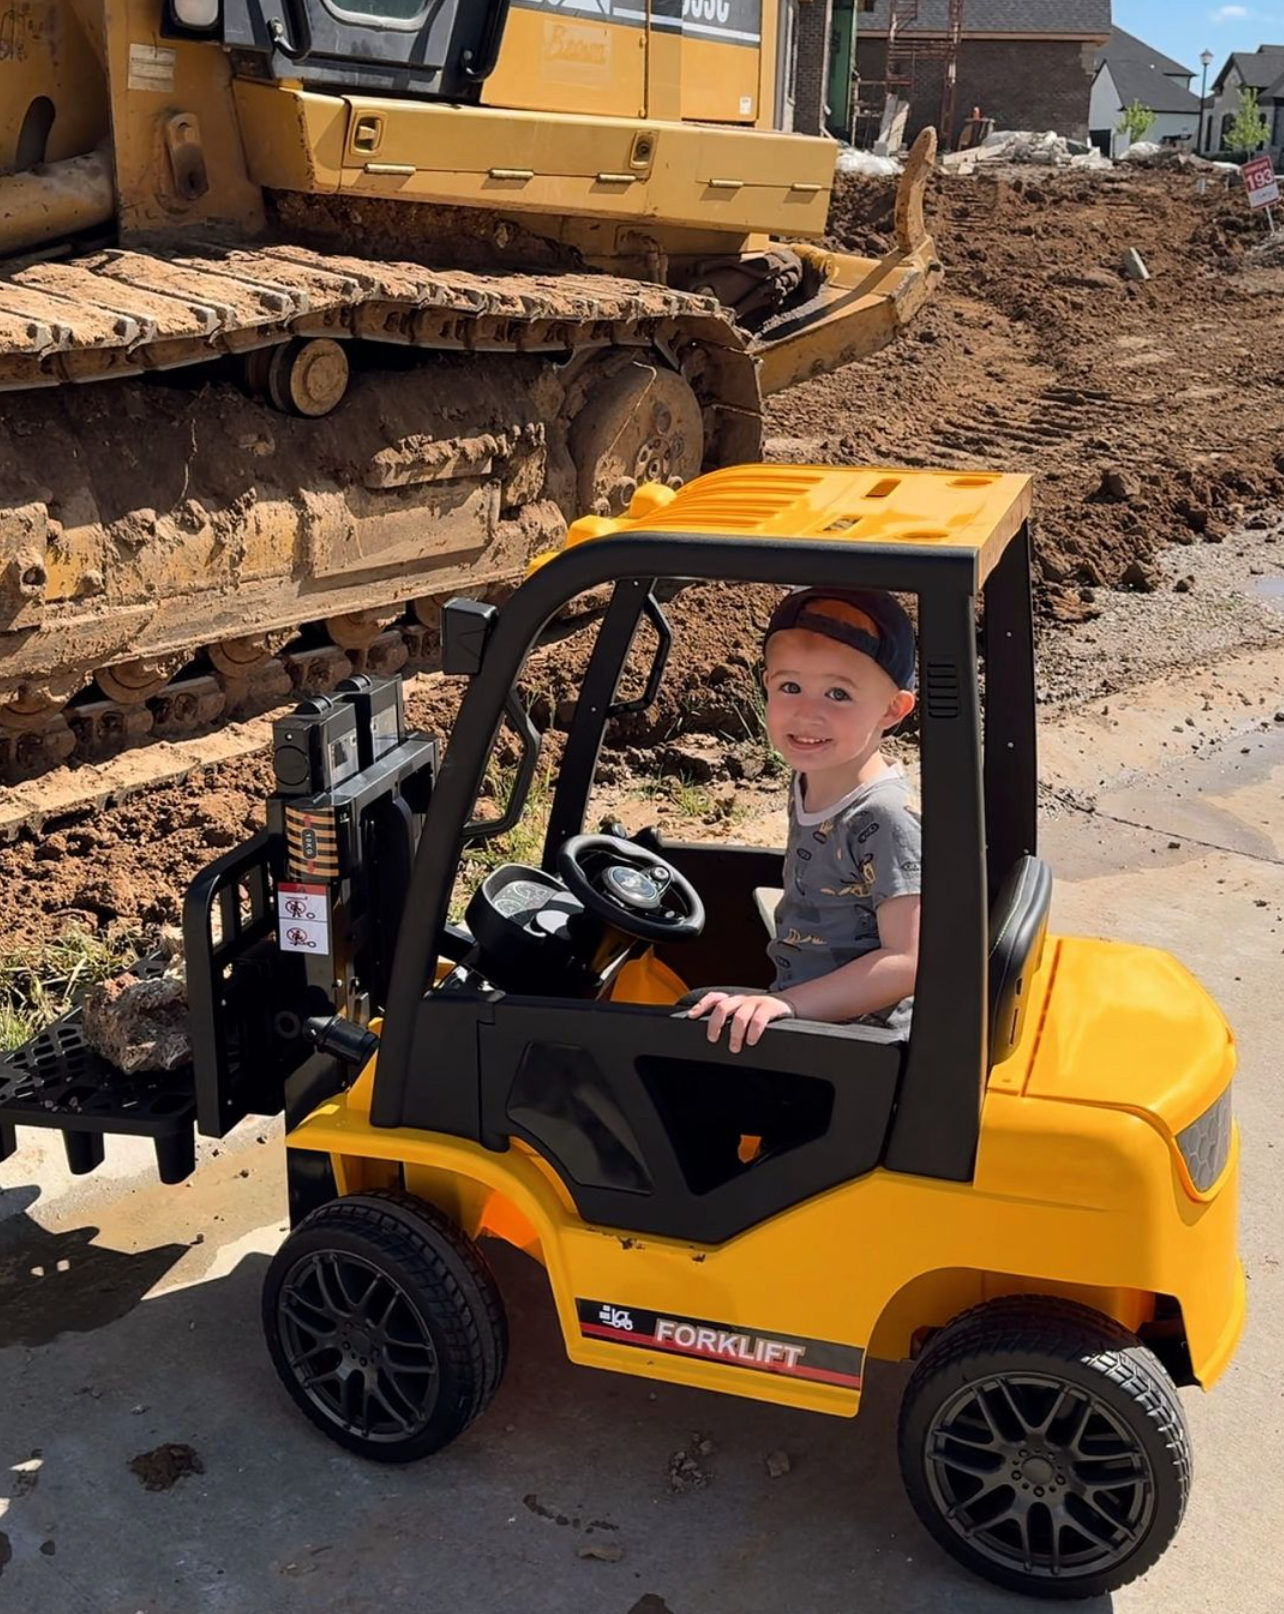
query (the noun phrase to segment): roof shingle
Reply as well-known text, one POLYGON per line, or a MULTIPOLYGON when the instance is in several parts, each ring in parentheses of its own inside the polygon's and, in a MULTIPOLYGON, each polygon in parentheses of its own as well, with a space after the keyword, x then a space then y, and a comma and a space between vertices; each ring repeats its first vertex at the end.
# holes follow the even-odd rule
POLYGON ((1284 45, 1263 45, 1255 52, 1233 52, 1218 75, 1214 87, 1220 90, 1231 66, 1236 67, 1244 84, 1260 91, 1268 89, 1280 76, 1284 68, 1284 45))
POLYGON ((1118 61, 1139 61, 1163 75, 1180 75, 1190 80, 1194 75, 1192 71, 1116 25, 1112 30, 1106 46, 1097 59, 1111 62, 1112 70, 1118 61))

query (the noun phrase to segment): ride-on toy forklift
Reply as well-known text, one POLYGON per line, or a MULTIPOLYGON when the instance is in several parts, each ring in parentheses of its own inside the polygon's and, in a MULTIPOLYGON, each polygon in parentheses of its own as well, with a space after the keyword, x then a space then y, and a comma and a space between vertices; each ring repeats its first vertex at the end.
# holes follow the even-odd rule
POLYGON ((1236 1253, 1237 1134, 1230 1118, 1234 1043, 1215 1004, 1172 957, 1149 948, 1049 934, 1050 872, 1038 858, 1028 479, 1008 474, 751 466, 718 471, 680 490, 643 486, 624 517, 583 519, 501 608, 457 599, 443 613, 444 668, 470 677, 448 749, 405 730, 398 684, 358 680, 279 721, 267 828, 205 871, 187 894, 185 936, 195 1065, 166 1077, 123 1079, 83 1045, 74 1013, 10 1059, 0 1086, 0 1152, 27 1123, 62 1127, 74 1168, 92 1169, 107 1131, 149 1132, 167 1181, 192 1169, 194 1129, 218 1137, 246 1115, 285 1112, 291 1228, 266 1277, 262 1317, 273 1364, 302 1412, 343 1446, 383 1462, 421 1458, 460 1436, 497 1389, 508 1346, 502 1301, 478 1243, 505 1238, 546 1267, 568 1355, 578 1363, 844 1416, 858 1412, 866 1359, 914 1359, 898 1429, 904 1483, 924 1525, 964 1565, 1012 1589, 1056 1598, 1102 1594, 1153 1565, 1179 1526, 1190 1480, 1190 1448, 1175 1385, 1213 1384, 1242 1330, 1245 1284, 1236 1253), (689 986, 768 980, 760 896, 779 885, 778 851, 584 832, 603 731, 658 696, 672 636, 659 598, 670 581, 704 580, 890 588, 916 598, 921 692, 922 934, 912 1031, 784 1021, 736 1056, 673 1007, 689 986), (493 868, 453 926, 448 909, 465 848, 511 827, 527 808, 540 743, 517 689, 524 662, 552 619, 580 594, 609 586, 555 779, 541 864, 493 868), (504 720, 519 741, 510 797, 488 821, 475 815, 504 720))

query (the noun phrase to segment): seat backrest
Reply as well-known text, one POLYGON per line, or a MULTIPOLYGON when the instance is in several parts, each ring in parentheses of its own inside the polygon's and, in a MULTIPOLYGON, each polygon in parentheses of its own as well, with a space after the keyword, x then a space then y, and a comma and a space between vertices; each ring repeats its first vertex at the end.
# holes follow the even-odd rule
POLYGON ((1038 858, 1027 854, 1018 859, 1005 879, 992 908, 990 924, 989 986, 989 1064, 995 1065, 1012 1054, 1020 1038, 1029 996, 1029 984, 1041 962, 1048 922, 1052 890, 1051 870, 1038 858))

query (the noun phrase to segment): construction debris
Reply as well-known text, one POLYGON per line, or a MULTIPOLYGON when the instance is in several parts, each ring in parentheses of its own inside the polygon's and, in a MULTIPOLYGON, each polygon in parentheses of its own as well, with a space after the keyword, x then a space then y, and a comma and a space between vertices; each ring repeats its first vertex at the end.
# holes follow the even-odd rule
POLYGON ((850 147, 842 147, 839 152, 836 161, 836 168, 839 173, 877 178, 893 177, 901 173, 903 166, 896 158, 850 147))
POLYGON ((943 168, 964 173, 993 164, 1012 164, 1110 171, 1113 163, 1093 146, 1061 136, 1055 132, 996 130, 987 136, 980 146, 963 151, 947 154, 942 160, 943 168))
POLYGON ((1134 248, 1129 248, 1122 254, 1121 265, 1125 278, 1134 281, 1145 281, 1150 279, 1150 273, 1145 262, 1140 253, 1134 248))

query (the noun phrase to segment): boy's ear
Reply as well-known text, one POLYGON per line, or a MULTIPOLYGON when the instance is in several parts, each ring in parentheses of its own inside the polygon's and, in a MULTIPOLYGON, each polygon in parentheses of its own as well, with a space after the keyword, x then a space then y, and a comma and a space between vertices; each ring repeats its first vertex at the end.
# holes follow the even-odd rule
POLYGON ((884 716, 884 730, 890 730, 906 719, 914 709, 916 702, 913 692, 905 690, 898 690, 889 705, 884 716))

